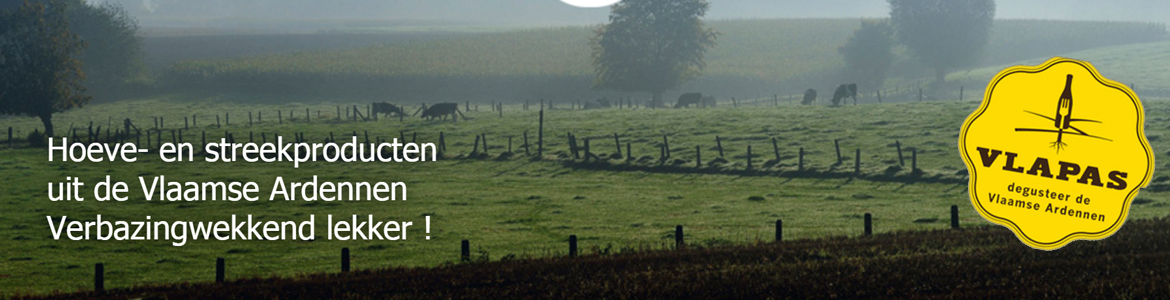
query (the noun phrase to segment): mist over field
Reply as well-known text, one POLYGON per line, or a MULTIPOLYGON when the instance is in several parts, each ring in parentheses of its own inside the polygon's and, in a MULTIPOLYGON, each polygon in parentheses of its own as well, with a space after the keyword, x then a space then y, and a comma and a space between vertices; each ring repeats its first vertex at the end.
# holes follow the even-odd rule
MULTIPOLYGON (((1170 1, 1152 0, 973 0, 963 3, 994 4, 960 9, 944 21, 892 17, 897 0, 713 0, 702 19, 690 13, 663 27, 610 23, 611 8, 576 8, 555 0, 70 0, 69 24, 86 47, 54 61, 86 76, 76 81, 87 101, 0 113, 0 257, 0 298, 68 292, 63 298, 90 298, 96 258, 107 264, 108 299, 153 298, 132 287, 148 286, 174 298, 257 298, 253 284, 267 284, 286 298, 436 298, 528 296, 557 290, 567 298, 641 298, 645 295, 746 298, 784 288, 809 298, 839 297, 855 290, 874 291, 857 297, 951 297, 964 290, 970 298, 1038 298, 1084 286, 1105 287, 1085 295, 1105 295, 1119 288, 1139 298, 1166 286, 1144 273, 1170 274, 1170 266, 1149 261, 1170 255, 1162 232, 1170 207, 1170 59, 1170 1), (978 108, 988 81, 1007 66, 1039 64, 1055 56, 1090 61, 1104 76, 1130 87, 1145 106, 1145 134, 1161 166, 1133 204, 1128 218, 1141 220, 1110 243, 1074 242, 1066 252, 1038 254, 972 209, 968 171, 956 143, 964 119, 978 108), (191 240, 179 248, 166 241, 72 241, 48 237, 46 215, 91 222, 98 213, 106 220, 217 221, 236 214, 276 221, 364 214, 433 226, 402 241, 191 240), (126 181, 163 176, 170 182, 261 182, 258 194, 269 195, 272 179, 368 182, 398 180, 411 187, 409 201, 145 201, 133 185, 127 202, 49 202, 44 185, 68 177, 92 182, 107 176, 126 181), (285 142, 377 144, 393 140, 439 144, 438 160, 415 163, 230 163, 202 161, 162 162, 154 152, 166 143, 265 143, 279 139, 285 142), (96 146, 132 143, 150 151, 139 162, 47 162, 44 131, 96 146), (228 259, 227 285, 212 285, 211 267, 218 257, 228 259), (354 255, 355 277, 336 276, 341 248, 354 255), (1141 278, 1088 276, 1133 265, 1142 265, 1141 278), (528 271, 551 275, 570 270, 566 280, 533 284, 528 271), (583 259, 605 272, 579 279, 583 259), (900 278, 895 293, 877 278, 900 278), (685 36, 685 43, 638 41, 685 36), (688 45, 685 50, 656 52, 661 45, 688 45), (1021 268, 1031 279, 1014 280, 1021 268), (641 35, 608 37, 616 31, 641 35), (746 270, 735 278, 724 270, 746 270)), ((7 39, 21 34, 0 26, 0 66, 23 59, 7 39)), ((47 99, 0 90, 0 108, 16 107, 47 99)), ((25 73, 0 73, 0 88, 18 90, 25 73)), ((18 8, 24 0, 0 0, 0 11, 18 8)))
MULTIPOLYGON (((371 0, 315 1, 305 0, 283 1, 269 0, 211 1, 140 0, 88 0, 92 3, 113 2, 122 4, 147 27, 200 26, 259 26, 245 20, 273 21, 279 20, 391 20, 409 24, 445 24, 491 26, 549 26, 597 24, 606 22, 608 8, 575 8, 556 0, 442 0, 430 1, 396 0, 383 1, 371 0), (212 19, 227 19, 242 23, 207 22, 212 19)), ((1097 1, 1089 0, 1023 0, 998 2, 996 18, 1011 19, 1095 20, 1162 22, 1170 22, 1170 2, 1153 0, 1097 1)), ((712 19, 779 18, 880 18, 888 16, 888 4, 882 0, 777 1, 773 0, 713 0, 708 16, 712 19)))

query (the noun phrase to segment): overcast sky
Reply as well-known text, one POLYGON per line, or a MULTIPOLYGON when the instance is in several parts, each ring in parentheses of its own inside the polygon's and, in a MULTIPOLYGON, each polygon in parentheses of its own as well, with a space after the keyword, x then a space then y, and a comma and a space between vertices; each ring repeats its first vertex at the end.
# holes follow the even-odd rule
MULTIPOLYGON (((577 8, 554 0, 266 0, 91 0, 121 2, 148 26, 174 20, 229 18, 242 19, 369 19, 468 23, 491 25, 560 25, 604 23, 607 19, 608 8, 577 8)), ((1170 1, 1158 0, 1020 0, 1004 1, 997 1, 997 18, 1008 18, 1100 20, 1170 22, 1170 1)), ((707 17, 715 19, 756 18, 835 18, 886 17, 889 10, 886 0, 709 0, 711 8, 707 17)))

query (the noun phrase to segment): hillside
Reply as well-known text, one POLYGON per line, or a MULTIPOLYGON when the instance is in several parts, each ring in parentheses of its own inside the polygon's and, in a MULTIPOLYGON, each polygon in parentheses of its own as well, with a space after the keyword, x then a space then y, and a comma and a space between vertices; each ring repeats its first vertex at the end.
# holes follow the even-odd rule
MULTIPOLYGON (((1139 97, 1170 97, 1170 41, 1154 42, 1105 47, 1062 54, 1060 56, 1087 61, 1093 64, 1104 77, 1132 86, 1136 91, 1139 97)), ((1037 58, 961 72, 952 73, 948 77, 948 81, 958 81, 970 83, 969 87, 975 92, 984 89, 988 81, 992 78, 1001 70, 1012 65, 1037 65, 1043 63, 1048 58, 1037 58)))

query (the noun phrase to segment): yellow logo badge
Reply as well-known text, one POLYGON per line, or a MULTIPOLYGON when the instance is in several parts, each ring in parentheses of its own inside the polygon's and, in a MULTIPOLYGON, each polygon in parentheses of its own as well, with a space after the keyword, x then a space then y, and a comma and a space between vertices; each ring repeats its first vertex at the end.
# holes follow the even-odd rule
POLYGON ((1038 249, 1055 250, 1077 239, 1095 240, 1110 236, 1122 226, 1138 189, 1147 185, 1153 172, 1154 156, 1143 132, 1144 116, 1141 102, 1127 86, 1102 77, 1089 62, 1056 57, 1038 66, 1015 66, 1002 71, 989 83, 981 106, 965 120, 959 140, 959 148, 970 175, 969 192, 974 207, 985 219, 1011 229, 1023 243, 1038 249))

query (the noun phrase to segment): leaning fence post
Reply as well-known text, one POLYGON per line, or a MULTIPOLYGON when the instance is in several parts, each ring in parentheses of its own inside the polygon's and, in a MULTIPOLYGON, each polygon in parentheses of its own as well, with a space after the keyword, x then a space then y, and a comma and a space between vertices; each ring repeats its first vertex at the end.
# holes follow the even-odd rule
POLYGON ((483 133, 482 136, 483 149, 483 153, 486 155, 488 155, 488 144, 486 138, 486 133, 483 133))
POLYGON ((843 159, 840 150, 839 144, 839 140, 838 139, 834 139, 835 151, 836 149, 837 164, 839 165, 843 163, 843 159))
POLYGON ((476 139, 473 145, 473 149, 472 153, 473 155, 478 153, 479 146, 480 144, 480 140, 481 136, 480 135, 476 135, 476 139))
POLYGON ((960 227, 959 218, 958 206, 956 205, 952 205, 951 208, 951 228, 953 229, 957 229, 960 227))
POLYGON ((903 153, 901 148, 900 141, 896 140, 895 144, 897 151, 900 166, 904 167, 905 163, 904 162, 903 153))
POLYGON ((719 136, 716 136, 717 148, 717 149, 719 153, 719 157, 724 157, 724 153, 723 148, 721 144, 721 140, 719 136))
POLYGON ((570 235, 569 238, 569 256, 572 257, 576 257, 578 254, 578 243, 577 236, 575 235, 570 235))
POLYGON ((345 273, 350 271, 350 253, 349 248, 346 247, 341 249, 341 273, 345 273))
POLYGON ((667 135, 663 134, 663 147, 665 155, 665 158, 670 158, 671 156, 669 145, 669 141, 668 140, 667 135))
POLYGON ((864 216, 864 236, 868 236, 872 235, 872 217, 871 213, 865 213, 864 216))
POLYGON ((617 133, 614 133, 614 137, 616 153, 618 155, 620 155, 622 151, 621 146, 621 144, 617 133))
POLYGON ((223 283, 225 280, 225 259, 221 257, 216 259, 216 268, 215 283, 223 283))
POLYGON ((772 140, 772 144, 773 146, 775 159, 777 163, 778 164, 780 160, 780 155, 778 150, 778 146, 776 138, 773 137, 772 140))
POLYGON ((461 243, 461 253, 460 258, 462 262, 469 262, 470 260, 470 247, 469 240, 462 240, 461 243))

